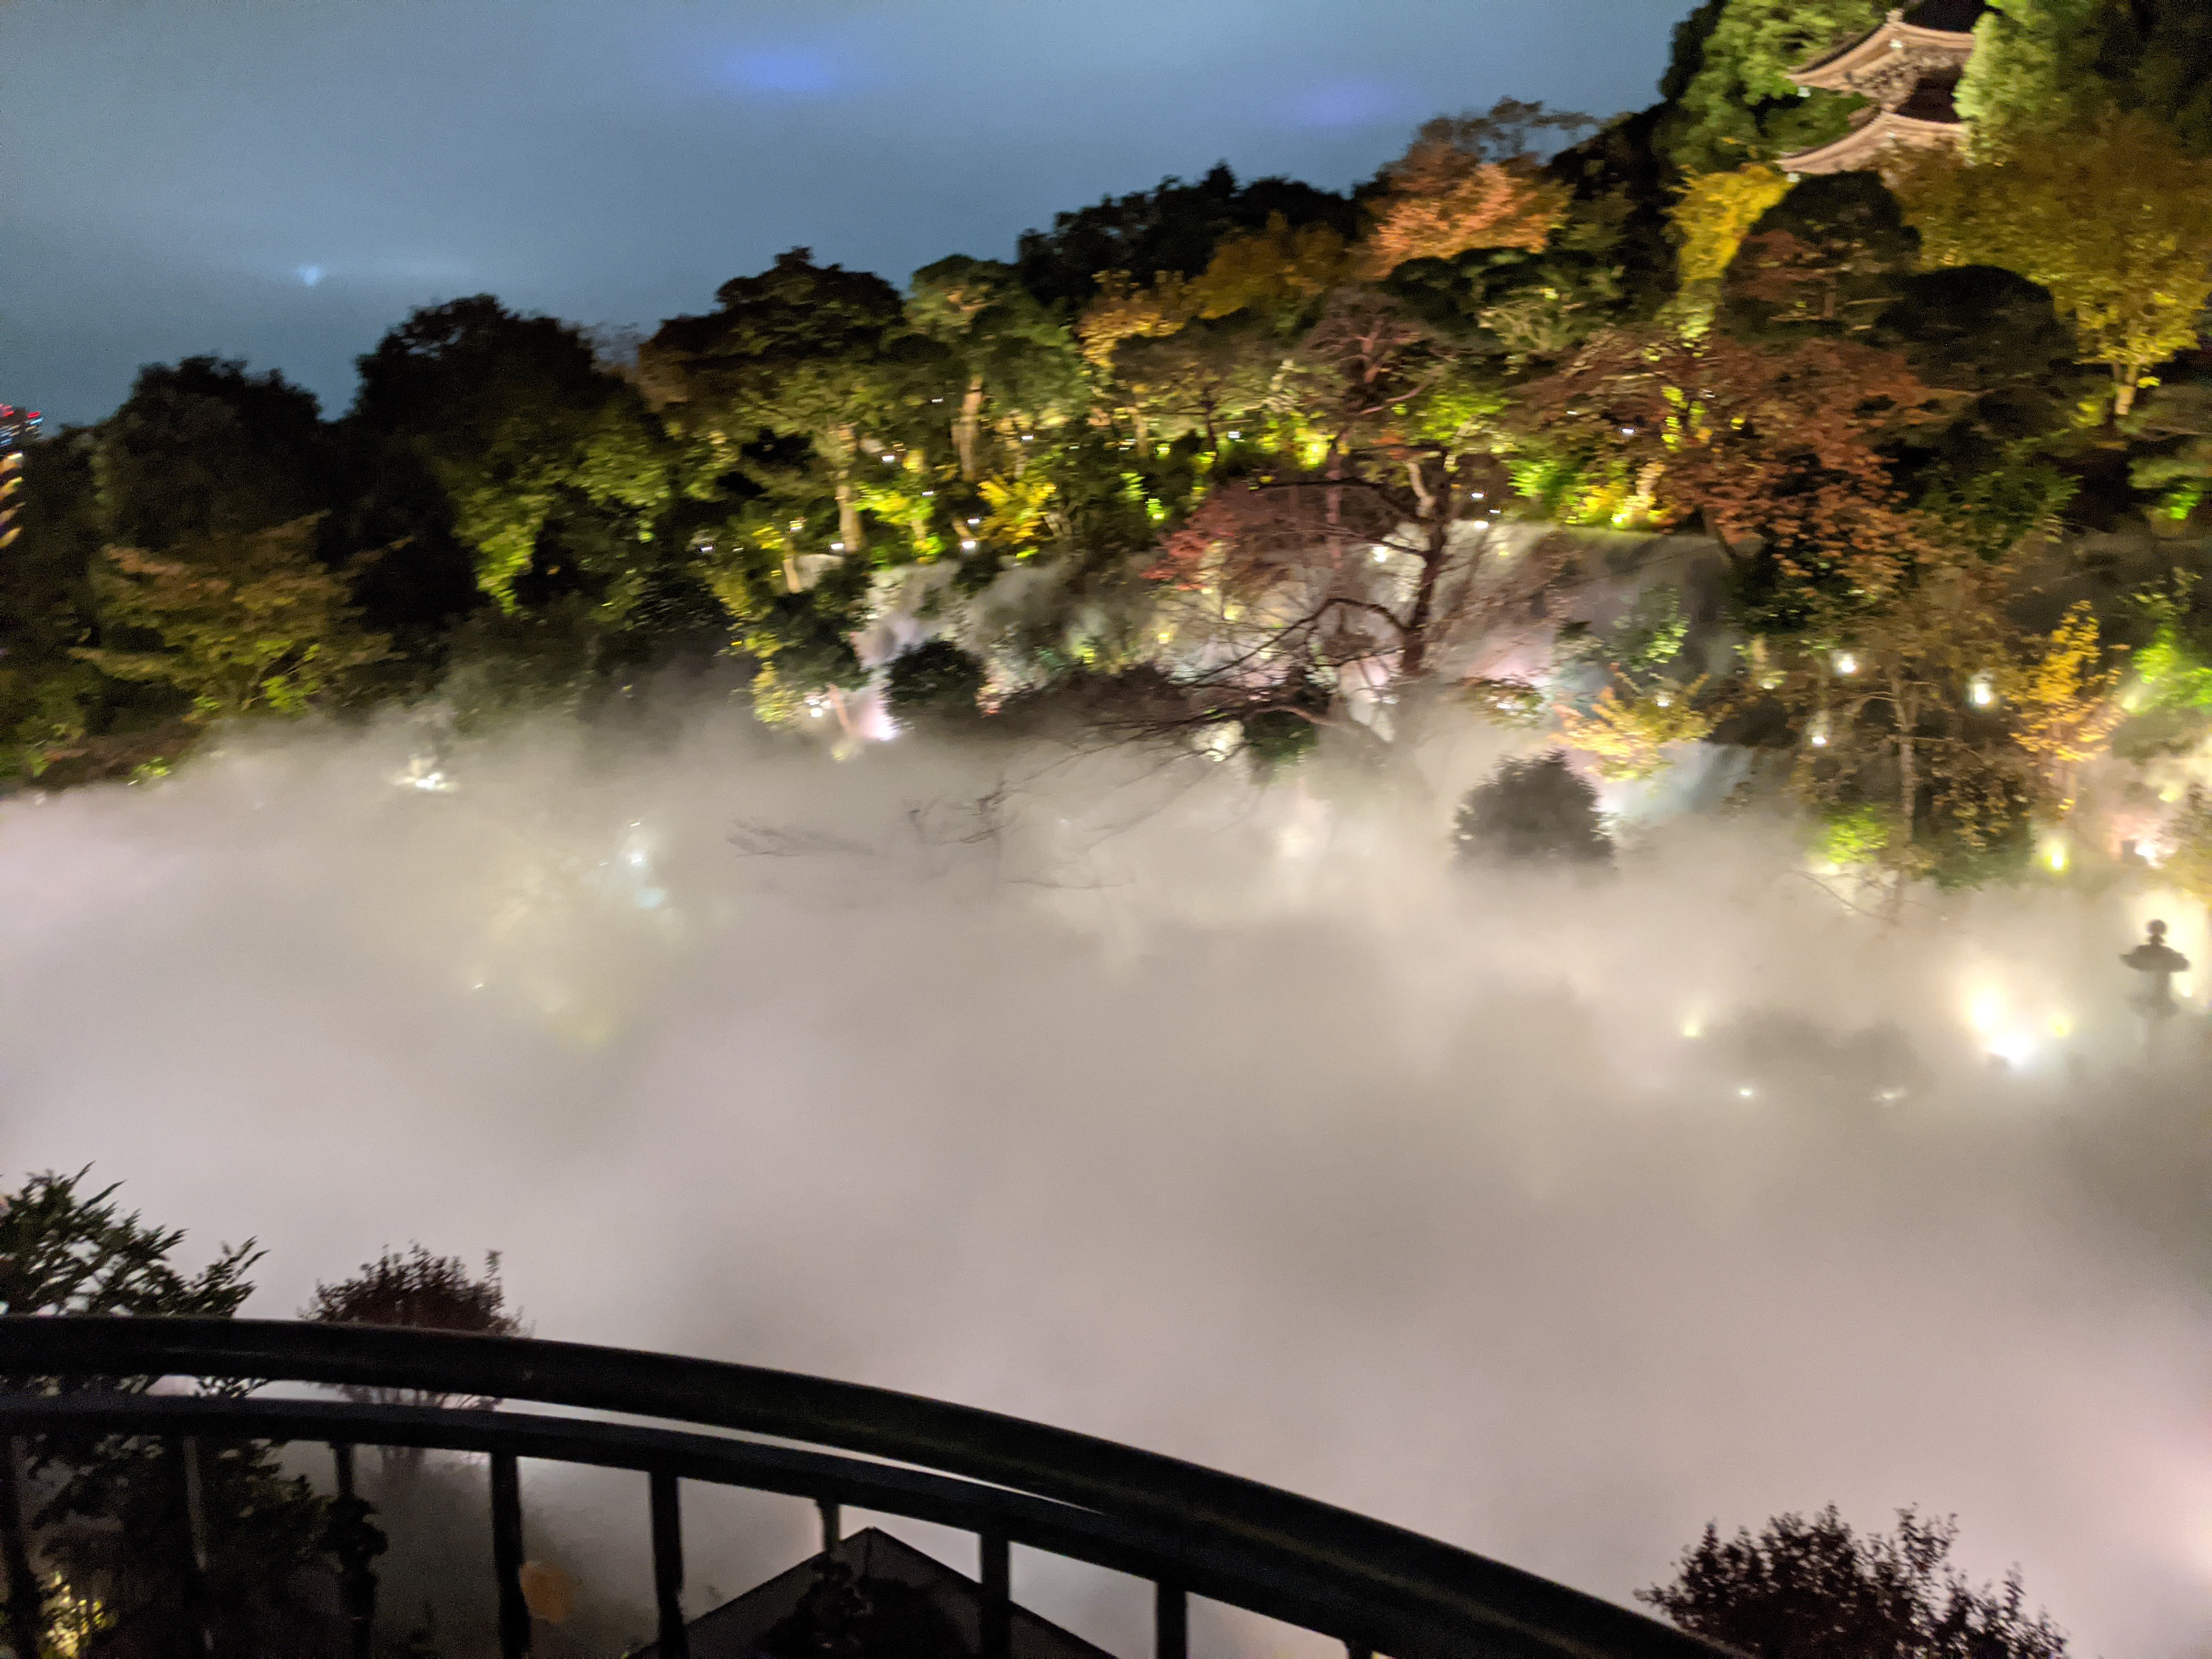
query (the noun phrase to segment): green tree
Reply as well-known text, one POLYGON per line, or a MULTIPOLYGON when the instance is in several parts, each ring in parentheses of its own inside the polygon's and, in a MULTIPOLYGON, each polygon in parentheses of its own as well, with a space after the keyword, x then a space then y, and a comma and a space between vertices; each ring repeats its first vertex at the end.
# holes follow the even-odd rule
POLYGON ((939 637, 925 641, 892 659, 886 677, 886 698, 893 712, 903 719, 943 715, 957 718, 974 714, 987 678, 983 663, 950 640, 939 637))
POLYGON ((1563 753, 1504 761, 1490 778, 1470 791, 1460 804, 1455 821, 1454 841, 1461 857, 1475 861, 1501 860, 1571 866, 1605 864, 1612 860, 1613 847, 1604 830, 1595 790, 1574 771, 1563 753))
POLYGON ((915 329, 950 350, 957 392, 940 394, 951 410, 951 430, 961 479, 975 483, 984 471, 983 439, 994 428, 1002 435, 1001 449, 1018 447, 1022 433, 1057 427, 1073 416, 1087 402, 1088 386, 1079 348, 1069 328, 1018 283, 1013 266, 957 255, 918 270, 911 280, 906 314, 915 329))
POLYGON ((578 574, 610 584, 648 562, 658 520, 685 488, 703 488, 629 382, 602 368, 585 336, 556 319, 512 314, 488 295, 418 310, 359 361, 362 386, 348 422, 388 469, 412 465, 436 483, 453 534, 474 553, 477 586, 502 609, 514 609, 526 573, 578 574))
POLYGON ((129 397, 97 429, 94 461, 104 538, 111 543, 161 550, 191 538, 251 533, 325 511, 337 503, 340 461, 314 396, 274 373, 251 376, 241 362, 200 356, 141 369, 129 397))
POLYGON ((390 654, 387 641, 360 630, 344 581, 311 556, 317 521, 307 518, 249 535, 211 536, 159 556, 125 547, 105 550, 108 569, 94 580, 109 638, 149 635, 159 648, 76 647, 75 654, 118 678, 167 684, 186 694, 197 717, 211 720, 260 711, 294 715, 345 691, 359 671, 390 654))
POLYGON ((1676 167, 1687 175, 1721 171, 1806 149, 1840 136, 1857 99, 1822 91, 1802 97, 1786 73, 1877 27, 1884 10, 1878 0, 1726 0, 1717 11, 1692 19, 1696 27, 1677 36, 1677 60, 1669 75, 1680 88, 1662 141, 1676 167))
POLYGON ((763 437, 798 447, 803 464, 836 507, 836 550, 854 557, 864 550, 860 497, 862 473, 921 426, 921 413, 954 377, 945 348, 911 328, 897 290, 875 275, 812 264, 809 249, 798 248, 780 255, 768 272, 730 280, 718 289, 715 312, 668 320, 640 349, 640 381, 669 420, 712 441, 723 467, 751 471, 763 486, 789 490, 794 484, 788 458, 760 451, 763 437))
POLYGON ((2166 125, 2192 154, 2212 154, 2212 15, 2194 0, 1996 0, 1976 27, 1976 47, 1957 93, 1959 110, 1972 123, 1977 154, 1994 156, 2031 133, 2090 126, 2114 111, 2141 113, 2166 125))

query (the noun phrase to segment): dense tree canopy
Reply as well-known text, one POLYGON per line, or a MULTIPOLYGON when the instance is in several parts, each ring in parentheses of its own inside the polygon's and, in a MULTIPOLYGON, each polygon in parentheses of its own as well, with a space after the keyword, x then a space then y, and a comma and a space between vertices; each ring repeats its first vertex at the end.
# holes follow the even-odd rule
POLYGON ((912 714, 1028 732, 1039 708, 1076 710, 1091 732, 1250 758, 1267 775, 1339 751, 1383 763, 1452 710, 1545 726, 1594 774, 1644 777, 1700 741, 1735 743, 1817 817, 1876 813, 1849 842, 1899 880, 1957 870, 2081 808, 2097 757, 2194 732, 2161 693, 2156 722, 2121 718, 2118 647, 2169 665, 2196 647, 2187 617, 2146 623, 2142 584, 2076 552, 2089 530, 2185 548, 2212 485, 2202 328, 2212 283, 2200 10, 2152 0, 2003 0, 1983 22, 1960 103, 1977 120, 1972 157, 1891 155, 1879 170, 1793 179, 1775 158, 1843 131, 1857 100, 1798 94, 1787 72, 1876 23, 1872 0, 1705 0, 1681 24, 1657 106, 1601 125, 1514 100, 1423 124, 1370 180, 1345 193, 1216 168, 1061 215, 1001 260, 955 254, 896 283, 790 251, 613 359, 576 327, 475 295, 416 312, 361 359, 360 395, 336 422, 282 379, 205 357, 149 368, 110 420, 33 443, 21 471, 22 530, 0 574, 0 730, 14 773, 52 783, 160 770, 214 719, 297 715, 389 697, 444 696, 468 720, 530 707, 589 710, 661 668, 732 675, 769 723, 852 744, 912 714), (1636 558, 1597 538, 1671 532, 1705 538, 1710 571, 1669 600, 1699 631, 1664 665, 1572 613, 1608 585, 1644 583, 1636 558), (1839 688, 1838 653, 1869 668, 1839 688))

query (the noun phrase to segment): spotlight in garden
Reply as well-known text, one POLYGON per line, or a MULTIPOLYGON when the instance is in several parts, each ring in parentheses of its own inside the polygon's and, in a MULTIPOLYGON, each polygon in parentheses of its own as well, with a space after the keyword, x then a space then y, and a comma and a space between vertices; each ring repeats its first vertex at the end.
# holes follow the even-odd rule
POLYGON ((1968 689, 1969 700, 1975 707, 1986 708, 1993 705, 1996 700, 1993 681, 1986 673, 1974 675, 1969 681, 1968 689))
POLYGON ((1832 656, 1832 665, 1836 672, 1840 675, 1849 676, 1856 673, 1859 665, 1858 659, 1854 653, 1848 651, 1838 651, 1832 656))

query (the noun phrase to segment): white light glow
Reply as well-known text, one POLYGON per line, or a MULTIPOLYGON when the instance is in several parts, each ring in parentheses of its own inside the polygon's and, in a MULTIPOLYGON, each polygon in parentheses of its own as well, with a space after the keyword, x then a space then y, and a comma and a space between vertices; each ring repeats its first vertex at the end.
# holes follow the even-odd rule
POLYGON ((1855 653, 1846 651, 1839 651, 1834 654, 1832 660, 1835 671, 1839 674, 1848 676, 1856 672, 1859 665, 1858 659, 1855 653))

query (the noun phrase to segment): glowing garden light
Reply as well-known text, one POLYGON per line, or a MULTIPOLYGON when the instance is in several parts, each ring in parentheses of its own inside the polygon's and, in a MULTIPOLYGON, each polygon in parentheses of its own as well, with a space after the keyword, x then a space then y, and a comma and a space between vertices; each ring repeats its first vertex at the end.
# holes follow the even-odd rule
POLYGON ((963 550, 971 552, 977 550, 979 544, 977 540, 971 538, 961 540, 960 545, 963 550))
POLYGON ((2044 860, 2048 869, 2054 874, 2063 873, 2069 866, 2069 854, 2067 844, 2063 839, 2054 838, 2046 843, 2043 854, 2044 860))
POLYGON ((1373 550, 1372 554, 1374 562, 1378 564, 1386 562, 1389 556, 1386 549, 1378 546, 1373 550))
POLYGON ((1989 674, 1975 674, 1969 681, 1968 689, 1969 700, 1975 707, 1986 708, 1993 705, 1996 700, 1994 684, 1989 674))
POLYGON ((846 550, 846 544, 842 540, 830 543, 832 551, 842 552, 846 550))
POLYGON ((1969 1026, 1978 1035, 1987 1037, 1994 1036, 2004 1023, 2005 1002, 2002 993, 1992 988, 1984 988, 1971 994, 1966 1012, 1969 1026))
POLYGON ((1815 716, 1808 729, 1808 740, 1813 747, 1824 747, 1828 744, 1830 734, 1828 714, 1823 712, 1815 716))
POLYGON ((1849 676, 1856 673, 1860 664, 1856 654, 1849 651, 1838 651, 1833 654, 1832 660, 1835 672, 1840 675, 1849 676))

